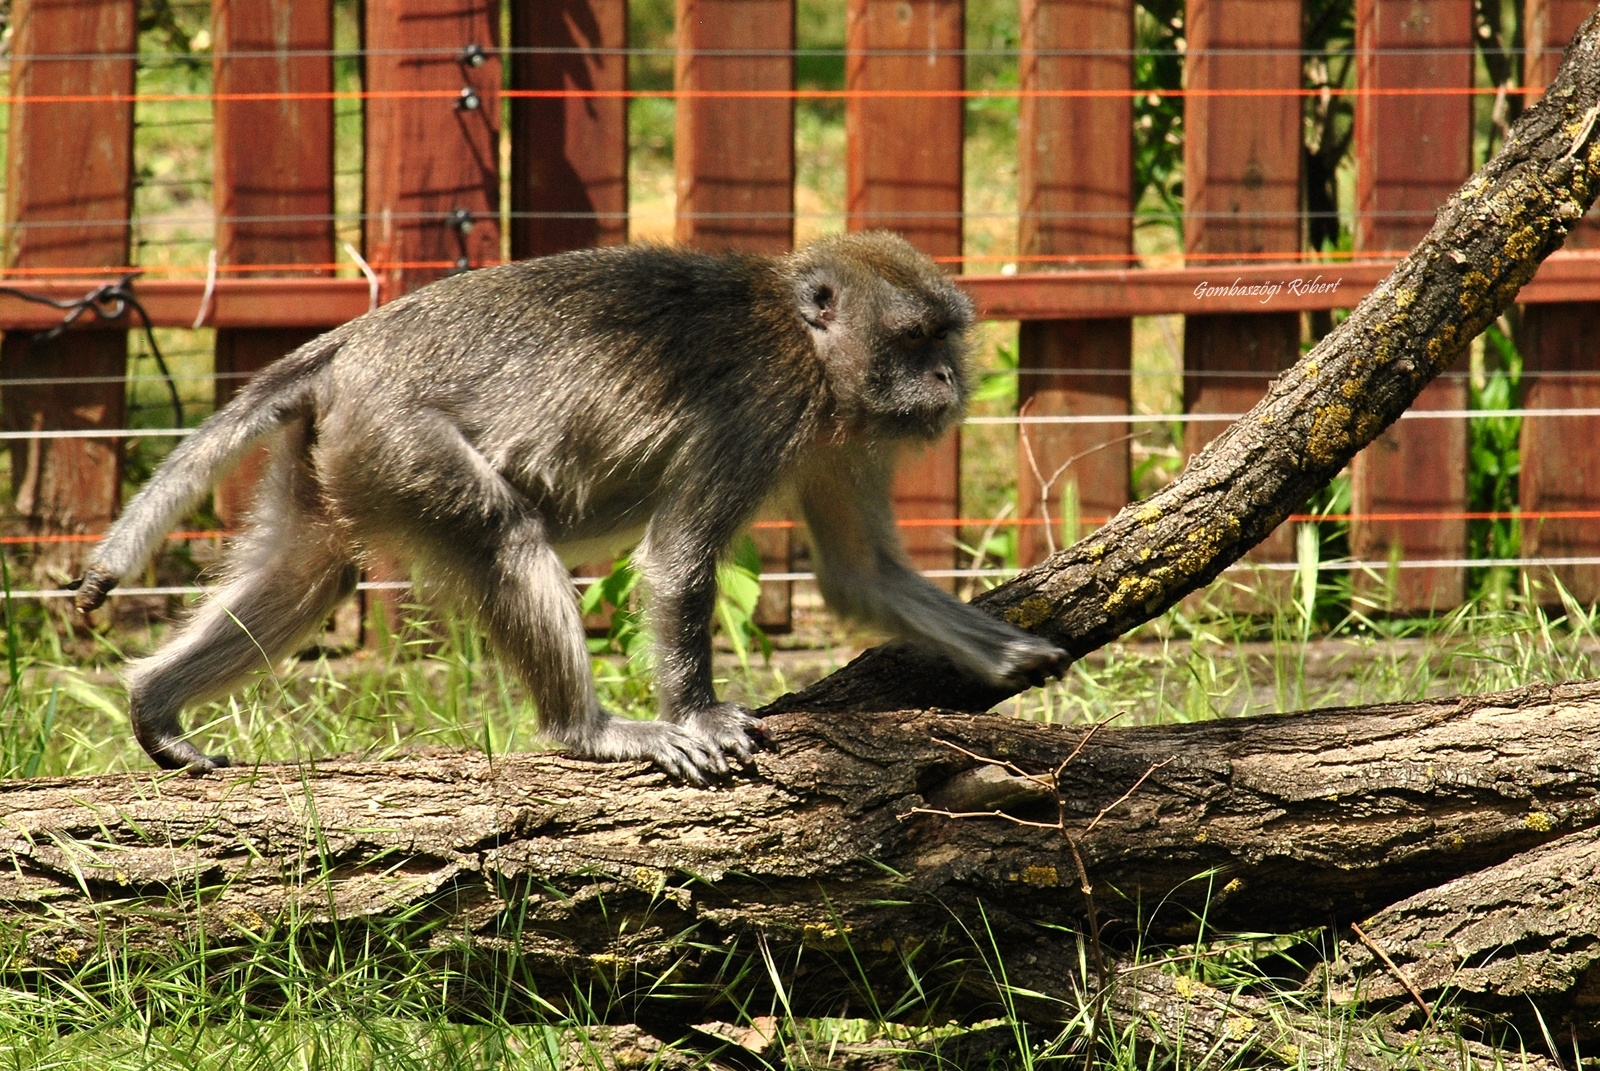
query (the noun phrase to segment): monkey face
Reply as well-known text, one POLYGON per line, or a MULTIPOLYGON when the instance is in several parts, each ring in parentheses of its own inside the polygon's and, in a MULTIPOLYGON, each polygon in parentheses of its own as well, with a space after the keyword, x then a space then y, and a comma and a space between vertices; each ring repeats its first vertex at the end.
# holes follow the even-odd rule
POLYGON ((971 304, 937 265, 896 235, 872 231, 821 241, 797 255, 796 291, 801 313, 825 366, 835 398, 849 401, 841 416, 875 437, 933 439, 961 417, 970 388, 967 369, 967 332, 973 317, 971 304))

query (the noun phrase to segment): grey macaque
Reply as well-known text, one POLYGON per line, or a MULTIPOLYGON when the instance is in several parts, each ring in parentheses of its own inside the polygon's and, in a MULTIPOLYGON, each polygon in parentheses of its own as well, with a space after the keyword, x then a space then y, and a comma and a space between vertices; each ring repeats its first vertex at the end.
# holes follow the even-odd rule
POLYGON ((889 495, 895 460, 903 448, 931 441, 960 418, 968 389, 964 356, 972 306, 934 264, 896 236, 876 232, 824 240, 785 257, 714 256, 648 245, 581 251, 475 271, 438 281, 323 335, 271 365, 176 449, 97 546, 75 599, 81 612, 98 607, 115 584, 141 571, 161 539, 253 443, 276 432, 276 451, 249 524, 230 551, 223 584, 160 650, 128 671, 130 711, 138 741, 160 766, 202 772, 229 764, 184 740, 180 709, 233 688, 251 669, 288 655, 352 589, 369 554, 407 561, 479 620, 493 645, 532 690, 544 734, 582 757, 647 760, 697 785, 726 772, 728 754, 748 762, 760 738, 757 721, 713 692, 711 638, 718 558, 771 495, 790 488, 803 511, 823 595, 834 610, 936 649, 988 682, 1019 686, 1062 671, 1063 651, 961 602, 916 574, 898 541, 889 495), (606 557, 635 543, 650 596, 660 710, 656 723, 618 718, 598 704, 569 565, 606 557))

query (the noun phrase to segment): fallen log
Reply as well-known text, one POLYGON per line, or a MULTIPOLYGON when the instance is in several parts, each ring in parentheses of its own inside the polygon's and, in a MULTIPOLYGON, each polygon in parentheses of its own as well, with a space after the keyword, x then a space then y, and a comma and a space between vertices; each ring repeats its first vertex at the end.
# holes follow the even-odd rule
POLYGON ((1592 1041, 1600 1031, 1600 853, 1600 828, 1586 828, 1487 868, 1463 876, 1390 905, 1360 924, 1365 941, 1352 940, 1326 979, 1340 1000, 1365 1000, 1380 1007, 1409 1000, 1413 990, 1427 1002, 1496 1014, 1520 1026, 1529 1037, 1547 1029, 1566 1040, 1592 1041))
POLYGON ((1368 916, 1387 905, 1600 823, 1600 681, 1467 698, 1164 727, 1095 730, 926 711, 864 716, 780 715, 768 720, 774 746, 750 771, 711 791, 674 784, 645 766, 593 764, 557 754, 420 756, 398 761, 267 765, 200 778, 140 774, 0 783, 0 936, 11 968, 43 977, 203 946, 215 965, 285 939, 370 957, 375 947, 451 964, 463 1008, 491 993, 501 1014, 542 1015, 582 992, 604 991, 608 1017, 702 1022, 772 1003, 776 981, 796 1015, 894 1007, 911 990, 922 994, 899 1014, 982 1018, 1002 1010, 995 979, 1046 995, 1016 1009, 1031 1018, 1063 1018, 1088 902, 1078 885, 1080 861, 1106 930, 1186 937, 1203 911, 1212 926, 1280 930, 1368 916))

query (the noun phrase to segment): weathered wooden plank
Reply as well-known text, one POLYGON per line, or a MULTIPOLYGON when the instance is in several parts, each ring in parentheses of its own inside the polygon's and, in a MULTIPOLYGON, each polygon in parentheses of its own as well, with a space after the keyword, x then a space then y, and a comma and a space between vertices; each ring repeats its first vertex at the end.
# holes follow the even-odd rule
MULTIPOLYGON (((849 98, 846 105, 848 226, 852 230, 893 229, 930 256, 957 256, 962 248, 963 105, 958 96, 904 98, 849 98)), ((906 89, 955 92, 963 87, 964 6, 961 0, 850 0, 847 12, 847 88, 855 90, 906 89)), ((959 517, 959 434, 953 433, 902 468, 895 486, 895 511, 903 520, 959 517)), ((955 562, 956 526, 926 525, 904 530, 905 541, 914 561, 922 568, 950 568, 955 562)))
MULTIPOLYGON (((675 164, 677 195, 674 235, 679 242, 698 248, 774 254, 791 249, 794 235, 794 101, 781 98, 704 97, 680 96, 676 109, 675 164)), ((785 91, 794 86, 795 0, 677 0, 677 86, 680 91, 785 91)), ((787 572, 793 568, 791 527, 764 527, 752 531, 766 572, 787 572)), ((790 625, 792 583, 764 583, 756 620, 768 630, 786 630, 790 625)))
MULTIPOLYGON (((213 0, 214 83, 220 98, 215 104, 214 185, 217 216, 216 240, 219 265, 326 265, 334 261, 333 188, 333 101, 300 99, 228 99, 235 94, 324 93, 333 89, 331 0, 213 0)), ((219 409, 244 385, 246 377, 318 333, 316 324, 300 328, 256 329, 218 328, 215 351, 215 400, 219 409)), ((265 458, 264 448, 253 452, 214 492, 217 515, 231 529, 242 521, 265 458)), ((315 268, 294 274, 328 278, 326 268, 315 268)))
POLYGON ((366 46, 366 89, 376 94, 366 104, 366 255, 382 278, 386 301, 453 271, 500 259, 498 154, 500 117, 499 5, 491 0, 370 0, 365 6, 366 46), (381 94, 420 90, 460 91, 455 99, 387 97, 381 94))
MULTIPOLYGON (((511 247, 513 257, 531 257, 572 249, 621 243, 627 239, 627 104, 625 98, 516 98, 511 102, 511 247)), ((543 0, 511 4, 512 87, 529 90, 622 90, 626 88, 627 0, 543 0)))
MULTIPOLYGON (((1204 93, 1187 98, 1185 116, 1185 249, 1188 254, 1291 254, 1300 247, 1300 98, 1290 92, 1280 97, 1209 96, 1204 93)), ((1263 89, 1298 90, 1300 83, 1301 6, 1297 0, 1189 0, 1186 17, 1188 86, 1192 90, 1263 89)), ((1299 354, 1299 316, 1270 313, 1250 318, 1227 315, 1190 315, 1185 321, 1185 405, 1193 412, 1239 412, 1260 400, 1271 378, 1292 364, 1299 354)), ((1247 556, 1254 561, 1283 561, 1293 557, 1291 532, 1282 526, 1247 556)), ((1186 426, 1185 450, 1194 454, 1222 430, 1217 424, 1196 422, 1186 426)), ((1278 587, 1264 576, 1257 586, 1278 587)))
MULTIPOLYGON (((1530 408, 1600 408, 1600 365, 1593 344, 1600 335, 1600 303, 1589 301, 1525 306, 1523 313, 1523 403, 1530 408)), ((1527 418, 1522 421, 1520 499, 1524 512, 1600 510, 1600 450, 1573 450, 1572 443, 1600 443, 1600 417, 1527 418)), ((1525 23, 1525 84, 1540 89, 1553 77, 1565 45, 1593 6, 1585 0, 1528 0, 1525 23)), ((1600 557, 1600 526, 1589 520, 1553 519, 1525 523, 1521 551, 1526 556, 1600 557)), ((1579 565, 1539 569, 1531 574, 1543 599, 1556 602, 1555 581, 1585 605, 1600 601, 1600 567, 1579 565)), ((1566 247, 1575 250, 1600 249, 1600 229, 1590 216, 1569 234, 1566 247)))
MULTIPOLYGON (((1458 94, 1358 95, 1356 102, 1354 149, 1357 166, 1356 248, 1376 252, 1408 249, 1428 230, 1436 210, 1470 173, 1472 98, 1458 94)), ((1358 42, 1357 83, 1360 88, 1461 88, 1472 84, 1473 5, 1470 0, 1358 0, 1355 13, 1358 42)), ((1396 423, 1351 463, 1352 501, 1356 513, 1460 514, 1466 507, 1466 420, 1430 420, 1396 423)), ((1381 560, 1393 554, 1412 559, 1462 558, 1466 550, 1466 522, 1457 516, 1432 520, 1354 521, 1351 530, 1352 551, 1357 557, 1381 560)), ((1449 609, 1465 596, 1463 568, 1402 569, 1377 593, 1386 609, 1401 613, 1449 609)), ((1439 378, 1422 391, 1416 409, 1464 409, 1468 402, 1464 380, 1439 378)))
MULTIPOLYGON (((1125 255, 1132 251, 1132 102, 1128 97, 1028 98, 1021 100, 1019 132, 1019 252, 1024 255, 1125 255)), ((1018 540, 1019 562, 1031 565, 1072 536, 1061 530, 1063 515, 1075 509, 1079 516, 1110 516, 1127 503, 1129 492, 1129 427, 1113 425, 1033 425, 1019 429, 1018 517, 1045 523, 1021 527, 1018 540)), ((1023 323, 1019 333, 1019 409, 1030 415, 1115 415, 1129 412, 1132 320, 1048 320, 1023 323)), ((1021 18, 1021 84, 1025 90, 1088 89, 1125 90, 1132 85, 1133 7, 1131 0, 1024 0, 1021 18)))
MULTIPOLYGON (((138 4, 130 0, 16 0, 11 11, 11 91, 18 95, 117 94, 121 99, 79 103, 25 102, 11 106, 6 181, 7 267, 21 269, 118 266, 128 263, 132 180, 132 100, 138 4)), ((117 428, 125 425, 126 334, 120 330, 95 330, 36 344, 28 333, 9 332, 0 346, 0 378, 95 377, 106 381, 5 388, 4 425, 12 430, 117 428)), ((13 444, 11 458, 16 510, 33 530, 57 532, 98 531, 108 524, 119 503, 123 448, 120 439, 81 439, 13 444)), ((82 546, 60 543, 46 556, 52 566, 71 573, 82 546)))

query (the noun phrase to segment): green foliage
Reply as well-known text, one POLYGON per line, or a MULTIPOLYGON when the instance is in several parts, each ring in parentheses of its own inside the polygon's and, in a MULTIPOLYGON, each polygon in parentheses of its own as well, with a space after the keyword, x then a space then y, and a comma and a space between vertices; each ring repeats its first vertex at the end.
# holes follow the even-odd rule
MULTIPOLYGON (((1520 441, 1522 417, 1496 416, 1469 419, 1468 509, 1472 512, 1516 513, 1519 509, 1520 441)), ((1474 373, 1469 382, 1469 408, 1473 410, 1506 410, 1520 406, 1523 359, 1512 338, 1500 324, 1492 324, 1484 334, 1484 367, 1481 375, 1474 373)), ((1515 518, 1469 520, 1468 525, 1468 556, 1478 558, 1516 558, 1521 553, 1521 523, 1515 518)), ((1512 581, 1510 571, 1499 567, 1472 570, 1468 585, 1475 593, 1502 592, 1512 581)))
POLYGON ((1184 0, 1143 0, 1136 9, 1136 53, 1133 72, 1134 88, 1150 92, 1134 98, 1134 202, 1139 208, 1139 224, 1171 226, 1181 238, 1183 201, 1183 97, 1159 92, 1179 89, 1183 86, 1184 0))

